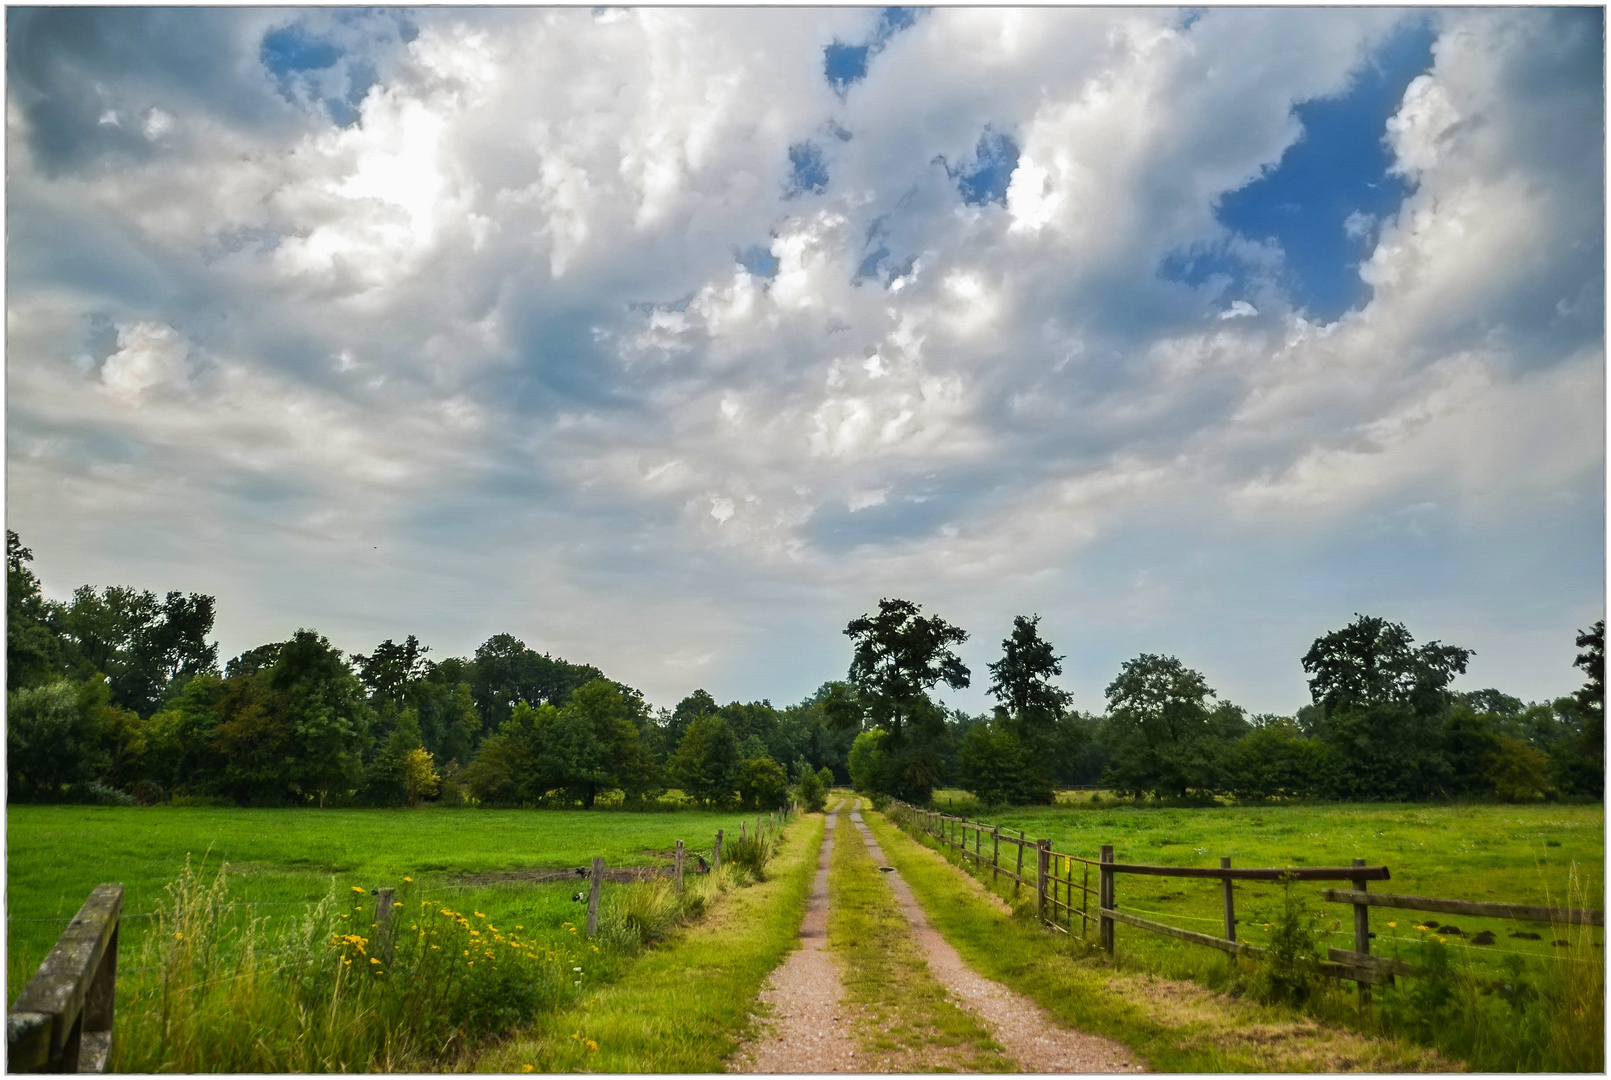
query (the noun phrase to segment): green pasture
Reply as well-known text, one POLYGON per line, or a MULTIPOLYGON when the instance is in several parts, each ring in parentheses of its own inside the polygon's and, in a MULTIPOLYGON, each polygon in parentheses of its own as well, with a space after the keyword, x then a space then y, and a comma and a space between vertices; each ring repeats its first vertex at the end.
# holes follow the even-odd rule
MULTIPOLYGON (((529 933, 558 942, 574 940, 564 923, 582 923, 586 908, 570 898, 583 884, 463 883, 465 876, 584 866, 597 854, 612 866, 668 864, 676 839, 708 858, 717 828, 736 836, 742 815, 736 813, 583 811, 222 809, 218 808, 124 808, 20 805, 7 808, 8 1004, 96 884, 116 881, 125 884, 123 951, 129 956, 170 883, 188 858, 212 872, 227 863, 231 897, 241 904, 241 915, 274 921, 298 917, 334 885, 341 890, 403 885, 403 877, 413 877, 412 895, 487 914, 497 925, 523 924, 529 933)), ((611 976, 601 956, 600 979, 611 976)))
MULTIPOLYGON (((1347 866, 1355 857, 1390 868, 1391 881, 1371 883, 1372 890, 1467 900, 1604 909, 1604 807, 1572 805, 1501 806, 1497 805, 1348 804, 1182 808, 1090 805, 1088 793, 1078 793, 1084 800, 986 813, 984 821, 1051 841, 1055 852, 1095 859, 1103 843, 1114 845, 1116 862, 1218 867, 1221 855, 1241 867, 1347 866)), ((1440 935, 1456 953, 1476 963, 1497 965, 1509 954, 1531 963, 1570 952, 1552 943, 1568 936, 1544 924, 1371 908, 1372 952, 1413 959, 1426 920, 1455 925, 1464 933, 1440 935), (1492 946, 1471 945, 1469 940, 1486 929, 1496 936, 1492 946), (1539 934, 1538 941, 1510 935, 1539 934)), ((1223 893, 1219 881, 1118 875, 1115 888, 1120 910, 1215 936, 1223 934, 1223 893)), ((1117 929, 1120 952, 1180 974, 1212 962, 1214 953, 1121 924, 1117 929)), ((1261 944, 1267 940, 1263 924, 1278 906, 1281 885, 1238 881, 1234 891, 1239 939, 1261 944)), ((1320 900, 1323 888, 1348 888, 1347 882, 1295 884, 1324 918, 1324 945, 1352 949, 1352 908, 1320 900)), ((1017 848, 1003 847, 1003 865, 1011 865, 1017 848)), ((1074 881, 1083 884, 1083 867, 1073 863, 1074 881)), ((1054 860, 1056 876, 1067 875, 1063 860, 1054 860)), ((1025 867, 1033 874, 1032 852, 1025 867)), ((946 791, 935 802, 944 808, 946 791)))

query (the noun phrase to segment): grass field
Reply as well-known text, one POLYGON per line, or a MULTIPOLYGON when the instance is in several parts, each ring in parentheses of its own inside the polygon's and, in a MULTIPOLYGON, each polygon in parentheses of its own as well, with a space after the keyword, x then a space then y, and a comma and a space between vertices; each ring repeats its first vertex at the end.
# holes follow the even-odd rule
POLYGON ((231 898, 243 904, 243 914, 270 920, 297 917, 332 887, 395 885, 410 875, 423 896, 529 927, 555 941, 568 936, 562 924, 578 920, 584 909, 570 899, 577 887, 568 883, 467 885, 455 880, 468 875, 585 865, 597 854, 609 865, 642 865, 670 861, 661 857, 681 837, 690 851, 708 853, 717 828, 737 835, 741 814, 690 812, 665 813, 456 810, 283 810, 10 806, 7 817, 8 1004, 14 998, 92 888, 102 882, 121 882, 126 886, 123 953, 133 955, 146 919, 186 861, 228 864, 231 898))
MULTIPOLYGON (((1225 855, 1239 867, 1346 866, 1355 857, 1390 868, 1391 879, 1371 885, 1374 891, 1469 900, 1604 909, 1604 807, 1553 805, 1540 806, 1355 804, 1171 808, 1082 801, 990 812, 989 823, 1051 841, 1055 851, 1095 858, 1102 843, 1113 844, 1118 862, 1213 867, 1225 855)), ((1414 1033, 1424 1042, 1482 1069, 1602 1070, 1604 928, 1371 908, 1372 952, 1449 972, 1453 982, 1412 978, 1379 993, 1380 1011, 1366 1018, 1356 1011, 1351 984, 1331 984, 1314 1006, 1319 1016, 1369 1028, 1414 1033)), ((1120 874, 1114 883, 1119 910, 1214 937, 1223 934, 1223 896, 1220 882, 1120 874)), ((1221 952, 1120 924, 1115 957, 1119 969, 1236 988, 1248 974, 1221 952)), ((1267 945, 1282 906, 1282 885, 1238 881, 1235 890, 1238 940, 1267 945)), ((1291 886, 1318 922, 1320 947, 1353 948, 1352 908, 1321 899, 1328 882, 1291 886)), ((1034 921, 1033 888, 1016 897, 1034 921)), ((1056 859, 1053 873, 1062 877, 1068 864, 1056 859)), ((1081 863, 1072 864, 1076 884, 1084 878, 1081 863)), ((1012 885, 1004 882, 999 891, 1012 899, 1012 885)), ((1094 917, 1086 941, 1095 941, 1094 917)))
MULTIPOLYGON (((1535 806, 1372 804, 1249 807, 1223 806, 1197 809, 1072 805, 1006 809, 985 816, 990 823, 1052 841, 1055 851, 1096 858, 1101 844, 1113 843, 1117 862, 1216 867, 1221 856, 1231 856, 1234 867, 1347 866, 1355 856, 1389 868, 1392 880, 1371 886, 1380 891, 1484 901, 1604 908, 1604 809, 1596 806, 1545 805, 1535 806)), ((1411 947, 1423 934, 1413 929, 1424 918, 1457 925, 1464 934, 1445 937, 1447 943, 1481 964, 1519 953, 1524 960, 1553 957, 1557 951, 1545 925, 1375 909, 1370 913, 1376 953, 1411 947), (1498 939, 1489 947, 1465 942, 1485 929, 1498 939), (1539 933, 1539 940, 1511 937, 1511 933, 1539 933)), ((1120 875, 1115 890, 1122 909, 1203 933, 1223 932, 1222 895, 1219 882, 1120 875)), ((1280 886, 1239 881, 1235 892, 1240 938, 1257 943, 1264 941, 1263 923, 1278 904, 1280 886)), ((1207 962, 1202 952, 1128 927, 1118 928, 1122 946, 1170 968, 1207 962)), ((1340 923, 1325 943, 1352 948, 1351 908, 1319 901, 1320 890, 1344 883, 1295 885, 1314 901, 1315 910, 1340 923)))

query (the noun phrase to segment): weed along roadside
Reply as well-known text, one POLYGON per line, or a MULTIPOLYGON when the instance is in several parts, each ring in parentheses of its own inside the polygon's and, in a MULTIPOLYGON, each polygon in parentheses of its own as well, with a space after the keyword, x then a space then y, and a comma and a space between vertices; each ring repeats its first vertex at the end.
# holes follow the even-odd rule
MULTIPOLYGON (((1363 865, 1263 869, 1255 867, 1159 866, 1120 862, 1106 845, 1096 860, 1055 852, 1045 840, 1023 844, 1033 853, 1024 875, 1002 870, 990 850, 1000 828, 891 804, 891 813, 926 846, 982 879, 982 890, 995 881, 1004 892, 1018 891, 1018 913, 1063 941, 1062 950, 1112 971, 1183 975, 1233 995, 1291 1007, 1302 1018, 1385 1040, 1420 1043, 1478 1068, 1596 1070, 1603 1061, 1603 961, 1598 952, 1603 912, 1584 909, 1580 890, 1569 890, 1565 905, 1543 906, 1409 895, 1370 887, 1390 880, 1389 868, 1363 865), (1556 946, 1527 968, 1516 950, 1479 951, 1498 938, 1478 920, 1539 919, 1556 946), (1190 891, 1144 893, 1146 907, 1127 903, 1118 882, 1201 881, 1192 914, 1177 910, 1190 891), (1315 901, 1348 906, 1351 926, 1312 908, 1315 901), (1411 913, 1430 911, 1460 913, 1465 930, 1411 913), (1215 934, 1168 925, 1178 918, 1219 923, 1215 934), (1263 881, 1264 897, 1235 899, 1236 890, 1263 881), (1345 935, 1352 948, 1321 949, 1329 934, 1345 935), (1483 968, 1466 957, 1475 952, 1487 960, 1504 960, 1483 968), (1352 887, 1321 890, 1304 884, 1334 882, 1352 887), (1209 888, 1220 911, 1208 916, 1209 888)), ((1511 937, 1537 940, 1535 932, 1512 931, 1511 937)))
MULTIPOLYGON (((759 881, 741 862, 751 856, 730 840, 724 847, 724 867, 710 876, 726 886, 713 893, 700 919, 689 925, 670 929, 659 943, 636 958, 628 968, 575 1003, 533 1021, 479 1057, 473 1068, 485 1072, 717 1072, 752 1028, 751 1006, 767 976, 796 946, 824 833, 821 814, 804 815, 782 831, 779 845, 764 864, 759 881)), ((752 835, 739 844, 756 843, 752 835)))
POLYGON ((510 1031, 566 1009, 590 993, 631 971, 645 949, 725 904, 726 897, 769 880, 774 856, 787 847, 785 821, 769 814, 727 842, 721 869, 696 853, 697 869, 685 865, 686 845, 677 840, 670 866, 606 868, 599 856, 555 882, 547 878, 474 887, 402 874, 393 886, 360 885, 332 878, 322 899, 272 922, 237 900, 236 880, 227 868, 187 864, 148 912, 124 912, 118 903, 94 939, 111 943, 92 954, 83 947, 82 911, 41 973, 17 999, 8 1028, 11 1056, 55 1064, 62 1032, 75 1027, 75 1016, 51 1004, 83 1000, 85 1062, 103 1061, 114 1071, 306 1072, 311 1071, 425 1071, 462 1068, 510 1031), (17 1039, 43 1032, 47 1053, 32 1055, 17 1039))

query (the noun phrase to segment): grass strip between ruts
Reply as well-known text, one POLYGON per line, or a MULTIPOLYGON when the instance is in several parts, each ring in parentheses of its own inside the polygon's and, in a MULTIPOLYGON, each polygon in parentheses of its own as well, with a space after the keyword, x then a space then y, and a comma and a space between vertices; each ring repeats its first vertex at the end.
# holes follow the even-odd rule
POLYGON ((860 834, 845 812, 841 815, 836 833, 829 878, 828 947, 839 963, 846 1004, 856 1016, 854 1031, 865 1053, 879 1063, 879 1071, 918 1072, 949 1071, 991 1072, 1016 1071, 1016 1066, 973 1014, 958 1007, 932 973, 888 882, 877 869, 860 834))
POLYGON ((1251 1071, 1413 1071, 1450 1068, 1453 1063, 1421 1049, 1392 1041, 1324 1027, 1293 1013, 1176 984, 1121 973, 1103 964, 1074 955, 1082 945, 1000 911, 979 895, 977 884, 933 849, 924 847, 877 812, 864 815, 891 865, 899 869, 931 923, 973 969, 1034 1000, 1062 1024, 1123 1042, 1156 1071, 1185 1073, 1251 1071))
POLYGON ((767 881, 727 892, 697 923, 677 932, 641 956, 624 975, 577 1006, 547 1018, 484 1055, 476 1065, 478 1072, 717 1072, 752 1027, 751 1009, 767 976, 796 948, 823 836, 823 815, 810 815, 791 826, 780 851, 767 866, 767 881))

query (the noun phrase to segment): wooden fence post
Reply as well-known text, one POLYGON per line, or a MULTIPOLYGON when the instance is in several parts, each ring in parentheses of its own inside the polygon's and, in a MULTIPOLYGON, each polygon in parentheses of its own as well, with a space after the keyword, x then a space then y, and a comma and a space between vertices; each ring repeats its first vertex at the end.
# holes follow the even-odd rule
POLYGON ((592 863, 592 871, 587 916, 587 934, 590 938, 597 933, 601 889, 603 877, 603 857, 595 856, 592 863))
POLYGON ((1037 875, 1038 905, 1039 914, 1042 921, 1046 921, 1047 903, 1047 877, 1050 863, 1049 840, 1045 839, 1038 839, 1036 847, 1038 856, 1037 875))
POLYGON ((741 819, 741 843, 744 843, 747 839, 747 822, 741 819))
POLYGON ((394 889, 385 887, 377 887, 375 891, 376 903, 376 956, 387 966, 392 962, 394 937, 392 924, 395 895, 394 889))
MULTIPOLYGON (((1356 953, 1366 954, 1370 953, 1369 913, 1369 905, 1361 903, 1353 905, 1354 921, 1354 949, 1356 953)), ((1372 999, 1370 985, 1365 982, 1357 982, 1358 1000, 1361 1007, 1368 1006, 1372 999)), ((1361 892, 1368 891, 1368 879, 1361 877, 1353 880, 1354 890, 1361 892)), ((1364 867, 1365 859, 1356 858, 1352 860, 1353 867, 1364 867)))
MULTIPOLYGON (((1222 879, 1223 889, 1224 917, 1226 940, 1232 942, 1236 942, 1233 890, 1233 880, 1227 876, 1222 879)), ((1231 868, 1231 858, 1225 855, 1221 860, 1221 868, 1231 868)))
POLYGON ((992 884, 994 887, 999 881, 999 853, 1000 831, 999 826, 993 827, 992 884))
POLYGON ((1020 833, 1016 866, 1016 877, 1014 883, 1014 893, 1015 899, 1018 894, 1023 876, 1023 868, 1024 850, 1026 834, 1022 829, 1020 833))
POLYGON ((1115 901, 1114 874, 1110 866, 1114 861, 1113 845, 1102 845, 1100 849, 1100 863, 1105 865, 1099 866, 1099 939, 1101 947, 1111 955, 1114 951, 1115 943, 1115 922, 1105 912, 1113 910, 1115 901))
POLYGON ((679 895, 683 893, 684 887, 684 859, 685 855, 684 842, 679 838, 675 844, 674 860, 675 890, 679 895))
POLYGON ((1083 880, 1081 914, 1082 918, 1082 940, 1088 935, 1088 918, 1089 878, 1090 866, 1088 862, 1083 862, 1083 880))
POLYGON ((6 1066, 8 1072, 38 1071, 99 1073, 106 1072, 112 1046, 118 948, 124 888, 121 884, 97 885, 7 1012, 8 1045, 6 1066))
POLYGON ((718 829, 715 836, 715 841, 713 849, 713 857, 712 866, 713 870, 719 870, 721 863, 721 850, 723 835, 723 830, 718 829))

